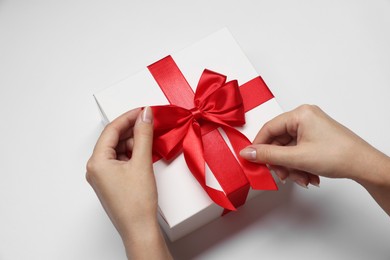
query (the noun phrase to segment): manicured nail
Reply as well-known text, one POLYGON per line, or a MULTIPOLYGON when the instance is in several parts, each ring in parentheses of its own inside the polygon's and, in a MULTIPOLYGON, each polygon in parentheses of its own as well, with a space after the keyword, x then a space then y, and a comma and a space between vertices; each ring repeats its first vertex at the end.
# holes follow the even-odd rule
POLYGON ((283 179, 277 175, 277 176, 282 184, 286 184, 286 179, 283 179))
POLYGON ((256 159, 256 149, 249 147, 247 147, 240 151, 240 156, 250 161, 255 161, 256 159))
POLYGON ((320 184, 314 181, 310 183, 312 185, 316 187, 320 188, 320 184))
POLYGON ((151 108, 149 107, 145 107, 142 112, 142 121, 146 123, 149 123, 149 125, 152 121, 152 115, 151 108))
POLYGON ((275 174, 283 185, 284 184, 286 183, 286 178, 282 179, 281 177, 281 173, 280 175, 279 170, 274 168, 270 167, 275 173, 275 174))
POLYGON ((307 184, 300 180, 297 180, 295 183, 302 187, 306 189, 308 189, 308 188, 307 184))

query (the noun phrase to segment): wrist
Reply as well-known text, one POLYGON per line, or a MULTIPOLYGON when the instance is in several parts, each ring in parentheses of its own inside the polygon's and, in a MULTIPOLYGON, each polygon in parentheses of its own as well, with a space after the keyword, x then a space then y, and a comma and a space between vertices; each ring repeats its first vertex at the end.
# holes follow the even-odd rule
POLYGON ((131 221, 130 220, 129 226, 120 234, 124 243, 127 244, 136 243, 142 240, 150 240, 154 238, 160 231, 159 225, 156 217, 146 217, 139 220, 131 221))
POLYGON ((369 148, 372 148, 367 151, 362 153, 360 158, 358 158, 355 164, 355 168, 356 175, 352 179, 359 183, 365 187, 384 187, 382 186, 390 187, 390 157, 389 157, 372 147, 369 148))
POLYGON ((355 180, 363 186, 371 195, 387 214, 390 216, 390 205, 389 200, 390 192, 390 158, 384 154, 376 150, 376 154, 374 158, 369 156, 367 166, 371 169, 366 169, 366 174, 361 174, 355 180))
POLYGON ((126 251, 126 253, 129 259, 171 259, 169 251, 166 246, 165 241, 162 234, 156 217, 150 219, 146 219, 137 223, 133 223, 132 227, 125 233, 121 235, 126 251))

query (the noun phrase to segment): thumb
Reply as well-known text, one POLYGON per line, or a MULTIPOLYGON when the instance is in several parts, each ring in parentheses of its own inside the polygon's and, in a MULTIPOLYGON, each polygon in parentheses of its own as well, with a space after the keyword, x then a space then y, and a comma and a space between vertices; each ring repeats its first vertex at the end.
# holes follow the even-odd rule
POLYGON ((152 154, 153 132, 153 116, 152 111, 150 107, 145 107, 139 114, 134 127, 134 142, 132 154, 132 159, 147 164, 152 164, 152 154))
POLYGON ((258 144, 256 145, 251 145, 247 147, 240 151, 240 156, 249 161, 266 164, 283 166, 293 168, 295 168, 296 164, 297 153, 296 146, 282 146, 266 144, 258 144))

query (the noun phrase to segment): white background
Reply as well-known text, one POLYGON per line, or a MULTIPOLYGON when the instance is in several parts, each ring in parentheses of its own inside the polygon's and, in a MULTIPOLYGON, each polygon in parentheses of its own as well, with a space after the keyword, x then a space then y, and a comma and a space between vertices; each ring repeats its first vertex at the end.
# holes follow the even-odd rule
MULTIPOLYGON (((385 153, 390 154, 390 0, 266 1, 107 1, 95 0, 75 1, 14 1, 0 0, 0 260, 29 259, 126 259, 121 241, 92 190, 85 180, 85 164, 102 127, 92 94, 140 70, 147 65, 168 54, 177 51, 225 26, 230 30, 259 73, 269 85, 284 110, 290 110, 303 103, 315 103, 385 153)), ((270 192, 250 202, 237 213, 227 215, 169 246, 175 258, 184 259, 390 259, 390 219, 376 204, 364 189, 352 181, 322 179, 321 188, 310 187, 309 191, 290 183, 283 186, 279 192, 270 192)))

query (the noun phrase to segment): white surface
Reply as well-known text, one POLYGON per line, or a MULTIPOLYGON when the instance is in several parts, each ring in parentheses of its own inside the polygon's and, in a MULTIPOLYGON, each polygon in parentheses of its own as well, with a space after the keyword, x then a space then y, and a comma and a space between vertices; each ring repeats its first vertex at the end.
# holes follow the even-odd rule
MULTIPOLYGON (((102 128, 99 115, 92 94, 138 71, 145 65, 168 53, 178 50, 222 27, 228 27, 258 71, 272 88, 282 107, 287 111, 302 103, 315 103, 384 152, 390 155, 390 102, 390 4, 389 0, 357 1, 157 1, 153 2, 119 1, 6 1, 0 2, 0 115, 2 120, 0 142, 0 259, 124 259, 125 255, 119 238, 85 179, 85 163, 102 128)), ((305 190, 287 183, 278 193, 268 193, 260 199, 252 201, 237 213, 228 215, 170 246, 173 255, 180 259, 196 258, 201 259, 389 259, 390 220, 375 203, 363 188, 348 180, 323 180, 321 188, 305 190)))
MULTIPOLYGON (((154 163, 154 167, 157 187, 159 208, 164 220, 161 223, 170 240, 174 241, 184 236, 215 219, 221 216, 224 208, 216 206, 190 172, 182 154, 169 163, 163 160, 154 163)), ((172 57, 195 92, 199 80, 205 68, 230 76, 226 81, 237 80, 238 84, 243 84, 257 77, 257 73, 229 31, 224 28, 202 39, 178 52, 172 53, 172 57)), ((148 105, 165 105, 170 104, 158 84, 149 71, 146 64, 142 71, 127 78, 122 81, 94 94, 97 103, 105 121, 111 121, 128 110, 148 105)), ((238 129, 252 141, 259 130, 267 121, 280 114, 282 110, 274 98, 246 113, 246 124, 238 129)), ((224 191, 206 163, 205 181, 208 186, 218 190, 224 191)), ((221 133, 234 155, 234 150, 225 134, 221 133)))

